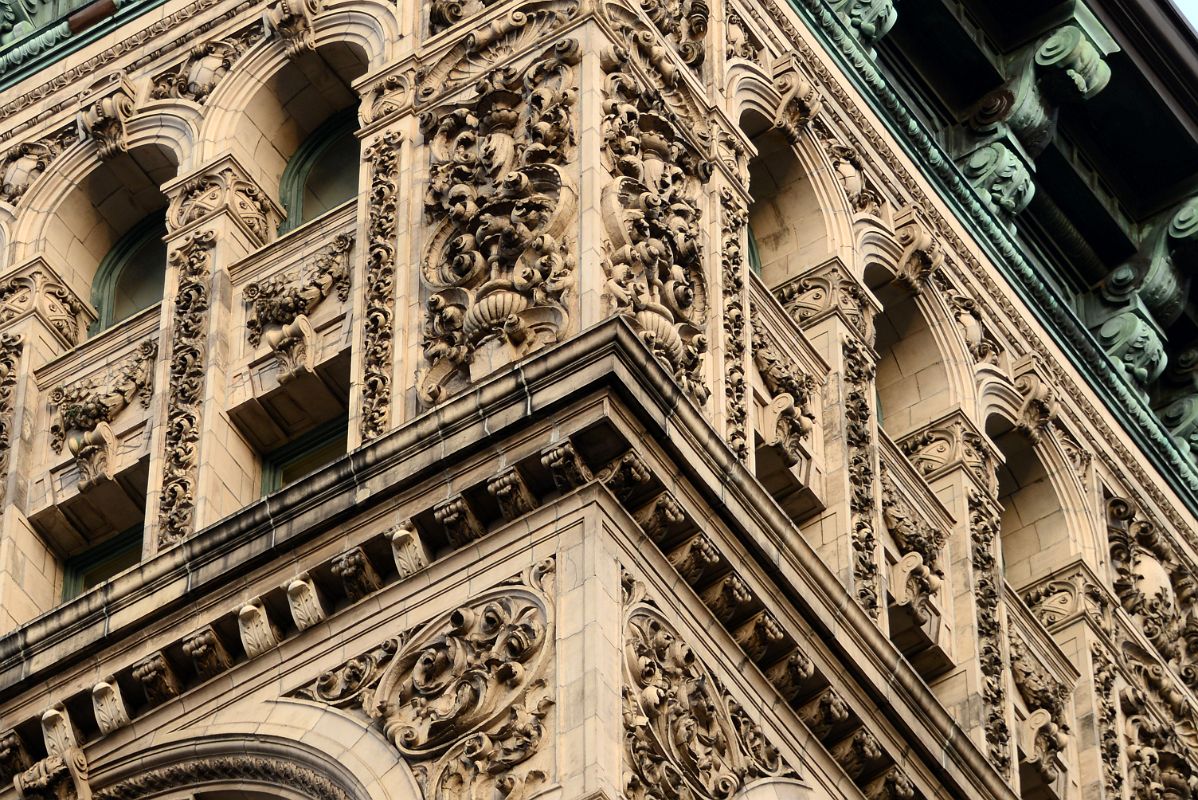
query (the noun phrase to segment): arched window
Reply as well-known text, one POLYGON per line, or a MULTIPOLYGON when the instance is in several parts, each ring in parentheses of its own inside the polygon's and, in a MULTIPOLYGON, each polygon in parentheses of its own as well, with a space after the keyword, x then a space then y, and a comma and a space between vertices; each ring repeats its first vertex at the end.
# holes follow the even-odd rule
POLYGON ((164 239, 166 234, 165 219, 159 211, 151 215, 136 225, 117 241, 98 267, 92 290, 92 302, 98 313, 97 319, 89 333, 99 332, 159 302, 163 294, 167 254, 164 239))
POLYGON ((353 113, 343 113, 335 116, 315 130, 300 146, 288 162, 281 179, 280 194, 287 215, 278 232, 285 233, 321 215, 357 195, 360 153, 360 146, 355 134, 357 116, 353 113))

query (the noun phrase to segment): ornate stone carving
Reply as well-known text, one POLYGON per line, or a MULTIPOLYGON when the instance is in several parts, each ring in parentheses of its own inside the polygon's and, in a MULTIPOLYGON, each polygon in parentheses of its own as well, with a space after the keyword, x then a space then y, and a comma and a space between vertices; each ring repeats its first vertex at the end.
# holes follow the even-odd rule
POLYGON ((703 575, 722 560, 719 552, 709 538, 705 535, 700 533, 695 535, 669 553, 668 558, 671 564, 688 584, 695 585, 703 575))
POLYGON ((818 115, 822 102, 814 84, 794 56, 784 56, 773 64, 774 88, 781 97, 773 124, 793 145, 799 143, 803 129, 818 115))
POLYGON ((237 618, 238 628, 243 649, 249 658, 254 658, 276 647, 282 640, 282 633, 271 619, 261 598, 253 598, 238 611, 237 618))
POLYGON ((838 258, 833 258, 774 288, 774 294, 794 320, 802 327, 807 328, 831 314, 838 314, 852 330, 866 342, 873 342, 875 307, 862 286, 838 258))
POLYGON ((1056 416, 1058 404, 1055 398, 1055 393, 1047 379, 1037 367, 1035 357, 1028 357, 1012 365, 1012 374, 1015 387, 1022 397, 1022 403, 1018 413, 1017 423, 1033 443, 1039 442, 1042 437, 1050 428, 1056 416))
POLYGON ((286 584, 285 589, 289 609, 297 628, 302 631, 314 626, 323 621, 326 615, 318 590, 308 573, 302 572, 286 584))
POLYGON ((36 313, 55 331, 66 345, 73 346, 79 342, 80 321, 85 312, 85 306, 65 285, 61 283, 43 261, 38 260, 0 283, 0 325, 26 314, 36 313))
POLYGON ((684 63, 697 73, 706 56, 706 37, 709 25, 710 9, 707 0, 640 0, 640 5, 657 30, 672 46, 684 63))
POLYGON ((761 433, 766 444, 776 447, 785 464, 793 467, 809 457, 804 445, 814 430, 815 416, 811 401, 817 383, 812 376, 800 373, 791 359, 787 358, 765 328, 755 307, 751 305, 752 354, 754 363, 772 398, 763 417, 763 429, 761 433))
POLYGON ((351 602, 356 602, 378 590, 382 580, 361 547, 355 547, 335 557, 330 566, 332 573, 340 579, 347 599, 351 602))
POLYGON ((739 58, 754 62, 760 66, 764 66, 763 45, 740 14, 729 6, 725 24, 726 54, 727 59, 739 58))
POLYGON ((944 251, 922 211, 917 206, 908 206, 898 213, 895 218, 896 240, 902 250, 897 261, 896 278, 912 290, 917 292, 928 286, 932 275, 944 262, 944 251))
POLYGON ((248 176, 246 171, 229 156, 215 167, 186 180, 178 187, 168 208, 167 219, 173 231, 205 219, 223 210, 227 212, 245 228, 259 244, 267 243, 277 215, 274 205, 248 176))
POLYGON ((604 143, 603 163, 612 179, 604 187, 603 200, 606 235, 603 268, 607 280, 603 298, 610 313, 628 315, 648 346, 688 394, 702 406, 711 394, 702 375, 702 358, 707 348, 706 323, 708 297, 702 261, 701 207, 698 186, 709 178, 714 165, 684 131, 659 93, 647 90, 633 72, 627 52, 615 47, 603 53, 604 87, 602 134, 604 143))
POLYGON ((486 489, 495 499, 505 520, 512 520, 532 510, 538 505, 538 501, 528 486, 519 470, 515 467, 508 467, 486 483, 486 489))
POLYGON ((178 287, 173 307, 167 420, 164 441, 165 459, 159 509, 159 547, 169 546, 192 532, 196 499, 195 488, 203 395, 207 365, 207 342, 210 296, 211 250, 215 245, 215 234, 210 229, 186 234, 169 256, 170 266, 178 273, 178 287))
POLYGON ((256 23, 223 39, 215 39, 193 45, 186 60, 154 77, 150 95, 152 99, 183 98, 202 104, 230 70, 241 55, 265 35, 265 23, 256 23))
POLYGON ((629 450, 603 468, 596 477, 610 490, 621 503, 625 503, 638 489, 649 483, 652 478, 652 473, 639 455, 634 450, 629 450))
POLYGON ((32 761, 20 737, 15 730, 9 729, 0 734, 0 778, 9 781, 18 774, 31 766, 32 761))
POLYGON ((1114 664, 1101 645, 1096 643, 1091 645, 1090 651, 1094 670, 1094 688, 1097 704, 1096 723, 1103 773, 1103 784, 1107 797, 1121 798, 1124 778, 1121 762, 1121 738, 1118 726, 1118 712, 1114 698, 1116 675, 1114 664))
POLYGON ((486 529, 466 500, 464 496, 459 494, 433 507, 434 519, 443 527, 451 547, 460 548, 486 535, 486 529))
POLYGON ((881 609, 878 580, 878 546, 874 530, 875 506, 875 465, 876 449, 870 395, 873 391, 874 361, 871 352, 854 338, 846 338, 842 344, 844 363, 844 387, 845 441, 848 452, 849 508, 851 516, 851 537, 853 552, 853 596, 871 618, 878 619, 881 609))
POLYGON ((182 651, 192 660, 198 680, 209 680, 230 668, 232 659, 212 625, 206 625, 183 639, 182 651))
POLYGON ((1058 764, 1059 756, 1067 745, 1069 729, 1064 720, 1066 706, 1071 694, 1070 690, 1050 675, 1039 663, 1019 634, 1012 629, 1008 638, 1013 682, 1031 712, 1024 724, 1027 729, 1024 739, 1033 749, 1024 757, 1051 785, 1056 782, 1059 773, 1058 764))
POLYGON ((12 446, 12 432, 18 367, 23 348, 23 339, 20 335, 0 332, 0 503, 5 500, 7 485, 8 469, 12 446))
POLYGON ((393 557, 398 574, 401 580, 422 571, 431 561, 431 557, 420 535, 411 521, 407 520, 397 526, 388 533, 388 538, 391 544, 393 557))
POLYGON ((425 366, 420 376, 419 393, 424 404, 433 405, 474 379, 560 339, 569 324, 568 303, 575 279, 571 224, 577 193, 565 168, 572 160, 576 142, 573 118, 576 92, 573 66, 580 60, 579 42, 565 38, 543 54, 527 71, 496 70, 478 82, 476 97, 470 102, 426 112, 421 117, 422 131, 432 153, 429 187, 424 200, 425 219, 432 225, 420 270, 427 293, 427 312, 422 340, 425 366))
POLYGON ((321 10, 321 0, 275 0, 266 10, 263 19, 264 26, 268 35, 278 36, 284 43, 287 58, 294 58, 304 52, 315 50, 314 20, 321 10))
POLYGON ((548 779, 544 771, 526 764, 536 756, 551 723, 548 713, 553 703, 547 673, 552 659, 553 621, 549 596, 553 591, 553 561, 533 565, 515 580, 480 594, 472 601, 328 673, 292 694, 343 708, 355 708, 380 721, 383 732, 413 768, 428 798, 462 798, 492 796, 520 800, 548 779))
POLYGON ((390 426, 392 385, 393 327, 395 294, 396 240, 398 233, 398 159, 402 136, 397 132, 388 130, 363 151, 363 161, 370 165, 370 183, 367 226, 369 251, 366 268, 365 304, 362 365, 363 375, 362 408, 360 431, 363 443, 382 435, 390 426))
POLYGON ((832 687, 828 687, 798 709, 798 716, 817 739, 826 740, 834 729, 845 727, 853 717, 851 709, 841 696, 832 687))
POLYGON ((329 779, 309 768, 273 757, 246 755, 224 755, 189 759, 164 766, 143 771, 93 793, 95 800, 137 800, 160 793, 217 782, 234 782, 267 788, 286 787, 311 800, 353 800, 352 794, 329 779))
POLYGON ((75 459, 79 475, 78 488, 83 492, 104 479, 112 480, 117 441, 110 425, 124 409, 136 402, 148 409, 152 395, 153 368, 158 350, 157 340, 147 339, 139 345, 135 354, 127 358, 102 379, 96 378, 70 385, 61 385, 50 391, 49 400, 52 407, 51 426, 51 448, 56 452, 61 452, 64 440, 75 459))
POLYGON ((22 142, 9 149, 0 162, 0 199, 15 205, 30 187, 62 152, 78 139, 77 127, 73 125, 66 128, 60 129, 39 140, 22 142))
POLYGON ((684 510, 671 493, 667 491, 661 493, 634 514, 635 519, 649 537, 655 541, 660 542, 666 539, 670 530, 685 523, 687 518, 684 510))
POLYGON ((97 682, 93 687, 91 692, 93 711, 96 721, 101 733, 106 735, 129 723, 130 719, 128 711, 125 705, 120 686, 115 677, 110 676, 104 680, 97 682))
POLYGON ((868 800, 913 800, 916 796, 915 787, 901 768, 896 765, 889 768, 879 776, 870 781, 862 792, 868 800))
POLYGON ((476 16, 491 6, 496 4, 497 0, 433 0, 429 6, 429 36, 438 34, 461 21, 476 16))
POLYGON ((565 493, 585 484, 594 479, 591 471, 574 448, 573 444, 568 440, 549 447, 542 451, 541 462, 544 467, 549 470, 553 478, 555 486, 559 492, 565 493))
POLYGON ((744 291, 745 262, 742 243, 745 239, 748 214, 743 204, 727 187, 720 190, 721 224, 721 263, 724 300, 723 315, 725 382, 725 437, 734 454, 743 461, 748 458, 749 450, 747 425, 748 413, 746 398, 747 385, 745 372, 746 330, 744 291))
POLYGON ((250 309, 247 315, 247 338, 251 347, 257 347, 265 340, 279 365, 279 383, 287 383, 303 372, 311 372, 315 365, 317 340, 308 318, 328 296, 335 294, 339 302, 346 303, 349 297, 349 255, 354 243, 353 235, 337 235, 333 242, 321 251, 301 281, 295 273, 284 273, 260 282, 248 284, 243 291, 243 296, 250 309))
POLYGON ((896 579, 892 588, 896 604, 909 606, 917 623, 922 624, 929 619, 930 604, 942 585, 943 571, 940 565, 940 557, 948 532, 937 529, 918 516, 899 490, 889 472, 884 469, 880 471, 882 494, 882 518, 902 557, 895 571, 896 579))
POLYGON ((995 551, 999 533, 999 512, 993 501, 970 488, 967 498, 971 546, 971 561, 975 582, 975 608, 978 637, 978 657, 983 679, 984 726, 989 760, 1003 776, 1009 776, 1011 766, 1010 729, 1006 714, 1006 659, 1003 652, 1004 635, 999 615, 1002 581, 995 551))
POLYGON ((788 764, 762 731, 659 612, 647 604, 639 602, 631 606, 625 627, 625 664, 623 702, 625 733, 625 797, 637 800, 659 797, 727 798, 756 780, 792 774, 788 764))
POLYGON ((983 364, 998 365, 999 356, 1003 349, 984 322, 979 305, 976 300, 957 288, 942 269, 933 272, 933 281, 939 293, 945 300, 951 312, 956 319, 965 341, 966 346, 976 362, 983 364))
POLYGON ((997 490, 996 467, 991 449, 985 439, 961 413, 954 412, 903 438, 899 443, 900 448, 923 477, 929 480, 934 480, 948 470, 963 465, 987 495, 993 495, 997 490))
POLYGON ((1084 568, 1079 567, 1076 571, 1055 576, 1024 591, 1023 600, 1036 617, 1048 629, 1059 623, 1083 614, 1108 636, 1114 636, 1113 603, 1106 591, 1084 568))
POLYGON ((834 169, 841 182, 851 207, 857 213, 872 216, 880 215, 883 199, 867 177, 864 164, 857 150, 834 139, 834 135, 821 122, 819 131, 826 151, 834 169), (827 138, 823 138, 826 130, 827 138))
POLYGON ((122 72, 116 72, 99 81, 80 97, 81 109, 77 117, 79 139, 90 139, 96 142, 99 157, 104 161, 127 150, 125 120, 133 114, 136 90, 122 72))
POLYGON ((162 652, 157 651, 133 665, 132 676, 142 687, 149 705, 157 706, 167 702, 180 694, 182 687, 175 671, 162 652))
POLYGON ((46 709, 41 715, 40 722, 44 743, 49 754, 63 754, 78 746, 79 735, 67 709, 62 703, 58 703, 46 709))
POLYGON ((13 779, 19 800, 91 800, 92 795, 88 782, 88 764, 83 751, 74 746, 62 754, 53 754, 33 765, 13 779))

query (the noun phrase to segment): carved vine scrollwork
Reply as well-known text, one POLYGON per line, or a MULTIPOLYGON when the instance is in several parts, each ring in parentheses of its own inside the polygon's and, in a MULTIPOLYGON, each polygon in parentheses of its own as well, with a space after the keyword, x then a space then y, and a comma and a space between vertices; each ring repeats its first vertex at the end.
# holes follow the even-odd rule
POLYGON ((707 314, 707 290, 702 261, 701 211, 699 185, 709 179, 714 165, 681 131, 660 93, 643 86, 633 70, 626 50, 611 47, 602 56, 605 79, 602 132, 604 141, 603 162, 613 180, 604 187, 603 203, 606 232, 604 267, 606 282, 604 297, 610 312, 631 317, 645 342, 694 401, 704 405, 711 393, 702 375, 702 363, 708 340, 703 331, 707 314))
POLYGON ((995 550, 999 532, 999 514, 993 502, 971 489, 967 498, 971 544, 971 564, 974 570, 979 659, 983 680, 984 724, 989 760, 1004 776, 1009 775, 1011 766, 1010 729, 1006 716, 1006 672, 1003 648, 1003 632, 998 610, 1001 599, 1001 576, 995 550))
POLYGON ((682 60, 693 70, 698 72, 706 57, 706 37, 709 25, 710 9, 707 0, 640 0, 641 6, 659 33, 671 44, 682 60))
POLYGON ((624 795, 632 800, 651 800, 655 798, 690 798, 694 800, 724 800, 758 779, 794 775, 785 760, 761 728, 730 694, 658 610, 643 599, 643 586, 626 576, 624 581, 627 612, 625 627, 625 666, 623 696, 625 774, 624 795))
POLYGON ((747 210, 731 191, 725 188, 720 191, 722 244, 721 258, 724 305, 723 324, 725 339, 725 355, 726 437, 730 447, 739 459, 746 460, 749 453, 747 426, 748 413, 746 399, 747 386, 744 359, 746 347, 745 337, 744 278, 745 263, 742 241, 747 223, 747 210))
POLYGON ((767 443, 776 446, 784 462, 789 466, 796 466, 808 456, 802 445, 812 434, 816 422, 811 400, 816 387, 816 381, 812 376, 800 373, 793 362, 785 356, 762 324, 754 306, 750 304, 751 336, 753 361, 772 398, 765 414, 763 436, 767 443))
POLYGON ((196 477, 202 405, 207 365, 207 336, 210 307, 211 250, 216 244, 215 233, 209 229, 186 234, 169 256, 169 264, 178 273, 178 287, 173 309, 167 422, 164 443, 165 458, 163 482, 159 507, 159 546, 168 546, 191 534, 196 501, 196 477))
POLYGON ((398 232, 398 160, 402 137, 398 132, 390 131, 383 134, 363 151, 363 161, 370 165, 371 182, 369 192, 367 229, 369 250, 366 269, 363 369, 362 414, 360 431, 363 443, 379 436, 388 430, 391 410, 393 341, 396 255, 396 240, 398 232))
POLYGON ((311 268, 301 281, 292 273, 275 276, 267 280, 247 285, 242 295, 250 308, 246 322, 248 343, 256 348, 265 340, 280 366, 279 382, 284 384, 303 371, 312 371, 316 345, 315 335, 308 318, 327 297, 334 294, 341 303, 348 301, 350 276, 348 255, 354 244, 353 235, 338 235, 316 258, 311 268))
POLYGON ((18 367, 23 348, 23 339, 20 335, 3 332, 0 336, 0 501, 4 500, 6 492, 8 469, 12 443, 12 428, 18 367))
POLYGON ((424 404, 433 405, 470 382, 472 364, 484 372, 559 340, 569 326, 568 301, 575 280, 571 225, 577 195, 566 170, 575 150, 574 111, 576 92, 573 68, 582 56, 577 39, 562 39, 523 72, 510 68, 497 69, 478 81, 473 101, 424 113, 421 118, 422 131, 433 155, 424 205, 425 220, 433 227, 422 260, 421 275, 428 294, 422 344, 425 366, 417 388, 424 404))
POLYGON ((548 733, 553 683, 549 674, 553 636, 552 602, 554 564, 551 559, 534 565, 509 583, 483 593, 468 603, 390 641, 326 674, 291 695, 356 711, 377 722, 386 736, 412 766, 429 799, 493 797, 502 800, 520 800, 549 777, 532 763, 548 733))
POLYGON ((149 338, 139 345, 136 352, 102 379, 91 379, 76 384, 60 385, 50 391, 49 401, 53 408, 50 430, 52 451, 61 452, 65 440, 80 472, 79 484, 82 490, 104 477, 111 478, 111 460, 115 457, 116 439, 109 426, 124 409, 136 401, 144 408, 149 406, 153 390, 153 369, 158 349, 157 341, 149 338))
POLYGON ((871 418, 872 411, 869 398, 875 368, 872 355, 865 346, 853 339, 843 341, 844 373, 845 440, 848 450, 848 464, 850 488, 849 504, 851 515, 853 557, 854 594, 858 603, 875 621, 879 616, 881 608, 878 581, 877 540, 874 528, 875 502, 875 440, 871 418))

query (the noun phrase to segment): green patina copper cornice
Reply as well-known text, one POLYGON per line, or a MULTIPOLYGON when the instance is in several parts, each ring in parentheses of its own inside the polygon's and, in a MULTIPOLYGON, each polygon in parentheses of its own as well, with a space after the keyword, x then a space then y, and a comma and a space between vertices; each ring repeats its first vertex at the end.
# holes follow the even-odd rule
POLYGON ((1198 514, 1198 472, 1187 454, 1180 449, 1156 415, 1101 348, 1095 338, 1051 285, 1041 279, 1006 227, 981 200, 954 163, 923 124, 892 89, 866 51, 824 0, 787 0, 885 124, 898 143, 978 241, 1029 308, 1088 381, 1091 386, 1193 513, 1198 514))

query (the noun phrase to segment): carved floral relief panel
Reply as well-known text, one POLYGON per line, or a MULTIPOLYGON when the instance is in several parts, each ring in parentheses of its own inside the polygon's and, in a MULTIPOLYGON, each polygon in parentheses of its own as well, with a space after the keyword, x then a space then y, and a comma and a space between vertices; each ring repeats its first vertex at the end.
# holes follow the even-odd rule
POLYGON ((571 327, 575 277, 577 185, 571 168, 576 161, 577 66, 581 55, 579 41, 567 37, 541 53, 525 69, 512 65, 495 68, 477 80, 471 97, 426 111, 421 117, 421 129, 430 159, 428 187, 424 199, 424 219, 428 227, 422 248, 420 274, 426 311, 421 339, 423 360, 417 393, 425 404, 434 404, 487 373, 561 339, 571 327))

